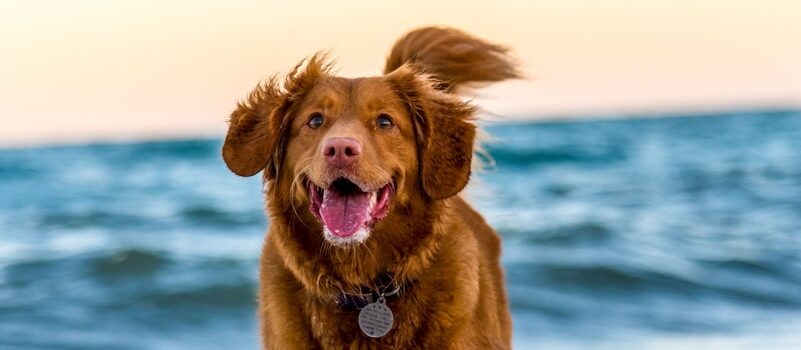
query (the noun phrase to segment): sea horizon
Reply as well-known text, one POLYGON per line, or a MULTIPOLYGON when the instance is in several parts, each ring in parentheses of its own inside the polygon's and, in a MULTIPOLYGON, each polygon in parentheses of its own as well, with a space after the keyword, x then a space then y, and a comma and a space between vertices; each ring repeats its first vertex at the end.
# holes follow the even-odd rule
MULTIPOLYGON (((525 125, 532 124, 575 123, 599 121, 650 119, 696 118, 730 116, 754 114, 783 114, 801 112, 801 106, 789 104, 763 106, 688 108, 599 113, 561 113, 547 114, 519 113, 509 116, 496 115, 486 111, 481 111, 477 124, 481 127, 496 125, 512 124, 525 125)), ((64 147, 100 144, 118 144, 160 142, 191 140, 211 140, 224 138, 227 127, 227 119, 221 119, 220 127, 216 130, 204 130, 200 131, 188 130, 184 132, 157 132, 139 133, 135 132, 117 133, 110 133, 91 135, 54 137, 45 139, 34 136, 14 139, 10 141, 0 138, 0 150, 11 149, 64 147)))

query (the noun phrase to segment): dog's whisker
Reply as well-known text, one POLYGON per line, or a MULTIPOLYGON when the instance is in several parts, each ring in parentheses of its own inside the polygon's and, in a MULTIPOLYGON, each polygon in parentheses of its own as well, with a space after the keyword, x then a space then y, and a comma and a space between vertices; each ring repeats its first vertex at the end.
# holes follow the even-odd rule
POLYGON ((303 219, 298 212, 295 201, 296 197, 295 196, 298 185, 298 181, 303 177, 307 177, 308 172, 312 166, 311 162, 312 157, 309 157, 303 161, 308 163, 306 166, 302 167, 300 171, 297 172, 290 185, 290 204, 295 216, 297 216, 302 224, 308 228, 311 228, 303 219))

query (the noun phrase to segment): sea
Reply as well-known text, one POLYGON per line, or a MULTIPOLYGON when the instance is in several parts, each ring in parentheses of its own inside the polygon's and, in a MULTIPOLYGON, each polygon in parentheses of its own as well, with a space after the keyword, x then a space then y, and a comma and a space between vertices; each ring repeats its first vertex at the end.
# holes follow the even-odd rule
MULTIPOLYGON (((514 323, 514 349, 801 349, 801 112, 792 110, 764 110, 695 115, 540 122, 495 122, 482 126, 492 137, 484 145, 491 157, 484 169, 476 172, 466 196, 503 238, 503 264, 514 323)), ((207 138, 0 149, 0 349, 257 349, 259 344, 255 304, 259 255, 267 225, 260 177, 239 178, 227 170, 220 156, 221 138, 207 138)))

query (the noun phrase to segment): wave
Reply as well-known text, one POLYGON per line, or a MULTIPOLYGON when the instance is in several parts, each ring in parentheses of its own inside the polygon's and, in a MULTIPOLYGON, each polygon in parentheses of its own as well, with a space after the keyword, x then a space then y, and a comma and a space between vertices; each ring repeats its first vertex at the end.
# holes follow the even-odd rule
POLYGON ((201 205, 184 207, 180 212, 179 217, 191 225, 212 225, 224 227, 249 226, 253 226, 263 224, 265 220, 263 211, 250 211, 246 213, 237 213, 225 210, 215 206, 201 205))
POLYGON ((544 166, 558 164, 581 164, 585 165, 598 164, 604 164, 625 160, 626 154, 619 149, 606 149, 590 151, 583 149, 572 149, 568 147, 559 149, 518 148, 489 146, 487 149, 492 159, 499 166, 512 168, 538 166, 544 166))
POLYGON ((94 277, 121 277, 126 278, 132 276, 151 275, 163 270, 175 262, 168 258, 167 252, 161 252, 139 249, 125 249, 117 251, 109 252, 86 260, 85 263, 87 268, 94 277))
POLYGON ((534 231, 524 230, 514 230, 506 229, 501 232, 502 235, 511 239, 519 238, 523 244, 527 246, 534 245, 578 246, 585 245, 600 245, 608 242, 614 237, 614 233, 612 229, 606 225, 600 222, 582 222, 577 224, 565 225, 561 225, 556 227, 534 231))
POLYGON ((150 219, 140 216, 127 213, 117 213, 101 210, 78 212, 48 212, 34 219, 40 228, 51 229, 74 229, 94 227, 102 227, 112 229, 124 227, 139 227, 151 223, 150 219))
MULTIPOLYGON (((791 292, 801 290, 801 284, 786 280, 781 277, 768 282, 758 279, 751 283, 762 283, 763 288, 756 288, 752 285, 744 285, 740 282, 747 279, 742 276, 726 275, 719 271, 708 271, 701 274, 680 274, 664 269, 638 267, 632 264, 626 265, 595 262, 582 264, 565 262, 559 263, 540 262, 538 263, 512 263, 507 265, 507 272, 511 286, 532 286, 560 293, 578 295, 585 298, 598 299, 622 300, 631 302, 660 300, 681 300, 700 304, 703 300, 717 302, 724 300, 742 305, 751 305, 760 307, 789 308, 801 310, 801 294, 791 292)), ((762 268, 779 275, 776 271, 763 266, 762 268)), ((511 295, 512 300, 522 296, 511 295)))
POLYGON ((217 206, 198 204, 180 208, 177 213, 166 212, 160 215, 155 215, 151 212, 139 212, 137 208, 126 208, 125 212, 111 211, 106 209, 96 208, 79 211, 63 209, 64 210, 53 210, 40 214, 34 213, 14 219, 29 222, 41 229, 52 230, 72 230, 92 228, 100 228, 108 230, 134 230, 146 228, 167 229, 178 226, 191 227, 202 227, 211 226, 223 228, 232 228, 242 226, 264 225, 265 216, 262 210, 253 210, 245 212, 237 212, 223 209, 217 206))

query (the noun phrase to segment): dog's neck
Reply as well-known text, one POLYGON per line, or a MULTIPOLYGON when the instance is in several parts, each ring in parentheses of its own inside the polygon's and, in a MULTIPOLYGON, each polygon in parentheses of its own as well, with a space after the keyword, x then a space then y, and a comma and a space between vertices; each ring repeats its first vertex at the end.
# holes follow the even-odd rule
POLYGON ((286 266, 301 283, 306 291, 319 297, 335 301, 343 293, 357 294, 363 286, 370 286, 384 274, 393 275, 394 283, 405 285, 420 278, 436 258, 439 248, 438 243, 443 232, 444 222, 439 222, 448 216, 440 214, 445 208, 443 201, 432 201, 414 211, 410 208, 396 208, 385 220, 382 225, 377 225, 371 237, 359 246, 334 247, 325 242, 318 227, 311 227, 298 218, 292 209, 284 210, 278 215, 271 215, 271 225, 275 225, 268 237, 286 266))
POLYGON ((347 309, 360 309, 368 304, 378 301, 381 298, 388 300, 396 298, 400 296, 402 292, 408 290, 411 286, 412 282, 408 281, 404 284, 398 284, 390 273, 383 273, 370 285, 361 286, 360 290, 356 293, 350 292, 342 292, 336 298, 335 303, 347 309))

